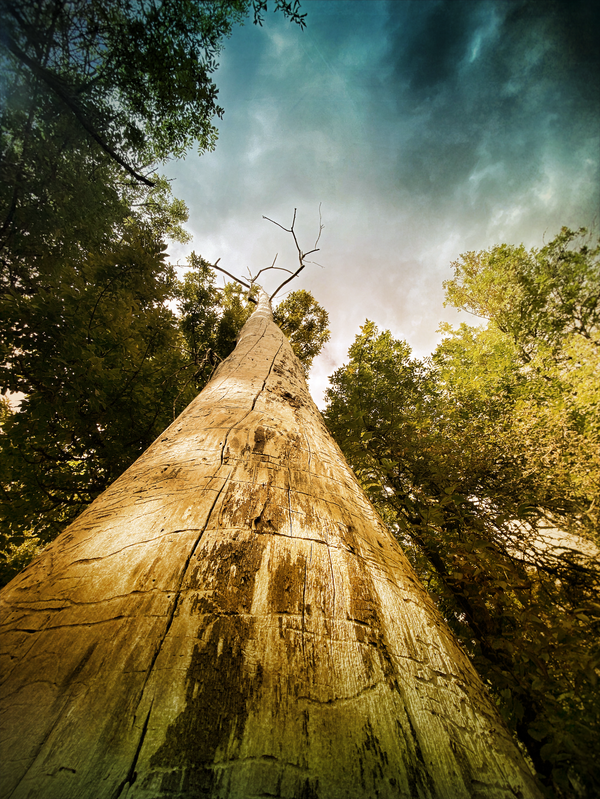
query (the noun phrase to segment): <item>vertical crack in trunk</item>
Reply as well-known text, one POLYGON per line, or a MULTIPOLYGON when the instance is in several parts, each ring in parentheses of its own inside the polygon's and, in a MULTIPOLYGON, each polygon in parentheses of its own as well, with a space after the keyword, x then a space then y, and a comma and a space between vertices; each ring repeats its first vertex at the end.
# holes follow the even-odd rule
POLYGON ((137 776, 136 767, 139 757, 147 732, 150 717, 154 700, 152 700, 144 722, 137 747, 135 751, 131 766, 125 778, 118 787, 112 799, 119 799, 123 791, 127 786, 131 787, 135 783, 137 776))
POLYGON ((224 480, 223 484, 217 493, 215 498, 208 512, 205 523, 191 549, 180 573, 179 582, 174 592, 174 599, 171 610, 167 618, 164 632, 158 643, 158 644, 147 670, 145 679, 141 689, 139 704, 141 704, 146 687, 153 673, 155 664, 166 640, 182 598, 182 588, 190 563, 207 528, 214 509, 229 479, 230 473, 224 480))
POLYGON ((254 410, 257 402, 264 390, 273 369, 275 362, 283 344, 280 344, 274 356, 269 369, 268 373, 264 379, 263 384, 261 388, 253 401, 252 405, 251 410, 254 410))

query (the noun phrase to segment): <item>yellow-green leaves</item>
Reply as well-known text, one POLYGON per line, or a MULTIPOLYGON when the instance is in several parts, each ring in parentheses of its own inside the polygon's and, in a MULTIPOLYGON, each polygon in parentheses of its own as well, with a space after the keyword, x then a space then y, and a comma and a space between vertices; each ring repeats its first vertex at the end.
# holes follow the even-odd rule
MULTIPOLYGON (((444 328, 445 337, 429 361, 412 361, 408 346, 367 321, 349 351, 349 362, 331 376, 326 421, 371 499, 398 538, 446 619, 459 637, 484 680, 492 687, 504 718, 521 739, 552 797, 566 797, 564 785, 574 778, 593 796, 600 779, 593 753, 600 730, 595 684, 600 660, 600 609, 594 601, 600 580, 591 545, 567 531, 593 538, 597 534, 600 473, 600 442, 598 438, 598 350, 594 331, 588 338, 564 324, 561 340, 550 319, 545 326, 556 331, 553 341, 542 339, 527 347, 529 361, 521 356, 524 344, 492 322, 486 327, 444 328)), ((469 276, 477 276, 471 259, 469 276)), ((500 304, 498 289, 493 302, 500 304)))

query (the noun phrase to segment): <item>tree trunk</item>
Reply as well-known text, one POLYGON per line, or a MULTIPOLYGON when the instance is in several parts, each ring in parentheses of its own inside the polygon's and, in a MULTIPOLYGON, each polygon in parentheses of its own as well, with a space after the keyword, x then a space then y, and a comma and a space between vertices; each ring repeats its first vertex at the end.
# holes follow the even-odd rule
POLYGON ((296 799, 433 798, 437 799, 541 797, 535 781, 465 655, 461 651, 396 543, 369 503, 310 399, 300 364, 273 319, 264 293, 237 346, 206 388, 152 446, 2 593, 3 715, 3 799, 169 799, 281 797, 296 799))

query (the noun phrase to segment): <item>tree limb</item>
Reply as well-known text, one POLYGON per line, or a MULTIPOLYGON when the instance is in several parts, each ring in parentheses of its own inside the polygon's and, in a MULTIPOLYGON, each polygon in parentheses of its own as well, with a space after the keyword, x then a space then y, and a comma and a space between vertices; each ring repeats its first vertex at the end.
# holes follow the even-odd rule
POLYGON ((155 187, 155 183, 137 172, 101 137, 87 117, 77 101, 69 94, 62 80, 51 71, 37 63, 18 47, 17 43, 6 33, 4 39, 8 49, 54 92, 65 104, 71 111, 80 124, 104 151, 108 155, 131 175, 136 180, 150 187, 155 187))
POLYGON ((272 293, 269 299, 272 301, 282 288, 294 279, 305 268, 306 264, 304 260, 306 256, 319 250, 316 246, 320 238, 323 227, 321 219, 321 203, 319 209, 320 222, 319 233, 315 242, 315 247, 307 252, 303 252, 298 242, 296 234, 294 230, 297 212, 296 207, 294 211, 292 223, 289 229, 269 218, 263 215, 264 219, 271 222, 287 232, 291 233, 298 253, 299 264, 299 268, 288 278, 278 286, 276 290, 272 293))
MULTIPOLYGON (((248 284, 239 278, 230 273, 226 270, 218 265, 220 258, 213 264, 209 264, 209 266, 225 274, 232 279, 250 291, 252 290, 253 286, 248 284)), ((252 297, 248 296, 249 301, 255 304, 258 302, 252 297)))

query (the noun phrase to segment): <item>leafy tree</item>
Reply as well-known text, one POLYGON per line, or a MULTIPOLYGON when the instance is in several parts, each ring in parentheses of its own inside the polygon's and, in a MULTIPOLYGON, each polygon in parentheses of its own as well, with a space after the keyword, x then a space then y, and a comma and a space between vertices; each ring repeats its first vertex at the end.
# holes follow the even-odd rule
MULTIPOLYGON (((30 113, 37 103, 49 102, 60 116, 67 111, 100 149, 134 178, 149 182, 138 170, 169 155, 180 156, 196 141, 201 152, 214 147, 217 132, 212 120, 224 112, 217 104, 217 90, 212 78, 225 37, 230 35, 234 24, 241 23, 253 9, 255 22, 260 23, 268 4, 260 0, 211 0, 151 2, 140 3, 129 0, 73 0, 67 4, 58 0, 26 0, 18 3, 5 0, 2 7, 3 43, 7 51, 6 66, 12 74, 12 105, 23 105, 30 113)), ((305 15, 299 14, 299 1, 276 0, 275 7, 302 27, 305 15)))
MULTIPOLYGON (((429 361, 412 360, 408 346, 367 322, 349 352, 350 362, 331 377, 326 421, 375 504, 406 549, 423 581, 495 694, 503 714, 526 749, 552 797, 596 796, 600 778, 593 753, 600 729, 596 690, 599 661, 600 606, 596 600, 600 577, 592 546, 565 531, 593 537, 600 475, 596 328, 591 324, 595 249, 565 250, 565 231, 535 259, 539 273, 548 276, 561 245, 564 261, 580 263, 580 298, 573 296, 573 309, 587 308, 586 336, 580 332, 580 322, 541 320, 527 328, 526 308, 536 305, 520 283, 520 311, 511 317, 516 289, 504 272, 517 274, 524 250, 515 247, 516 266, 499 259, 494 270, 488 261, 479 299, 495 312, 487 328, 445 329, 446 337, 429 361), (503 285, 504 304, 489 287, 503 285)), ((529 284, 535 293, 542 280, 532 267, 529 284)), ((546 284, 546 307, 549 313, 554 289, 546 284)), ((469 263, 484 263, 486 254, 469 255, 469 263)))
POLYGON ((513 339, 523 362, 529 362, 536 353, 546 351, 559 358, 570 334, 578 334, 598 346, 598 333, 600 329, 600 243, 593 247, 585 243, 586 230, 582 228, 576 231, 563 227, 560 233, 544 248, 527 250, 522 246, 498 245, 486 251, 464 253, 452 264, 456 277, 444 283, 448 303, 490 321, 493 326, 513 339))
MULTIPOLYGON (((139 454, 169 421, 189 368, 177 320, 166 304, 175 297, 175 278, 164 256, 165 238, 186 239, 181 224, 188 218, 185 205, 171 196, 169 183, 154 172, 160 161, 179 155, 196 140, 201 152, 215 146, 214 118, 222 114, 212 78, 225 37, 252 12, 259 25, 268 5, 262 0, 133 3, 128 0, 61 2, 57 0, 3 0, 0 9, 0 88, 3 99, 1 110, 0 211, 0 374, 2 390, 26 395, 17 414, 4 408, 1 472, 4 563, 12 562, 3 579, 62 528, 139 454)), ((305 24, 297 1, 276 0, 274 7, 296 23, 305 24)))
POLYGON ((6 416, 0 438, 2 490, 0 501, 3 547, 27 545, 28 552, 34 536, 40 545, 49 541, 132 462, 139 453, 170 422, 170 409, 177 387, 176 375, 184 357, 178 348, 178 333, 175 318, 164 302, 172 295, 174 276, 166 265, 163 243, 149 231, 133 226, 122 239, 95 255, 86 257, 76 266, 66 264, 33 295, 13 295, 3 304, 11 334, 11 349, 2 360, 3 385, 24 395, 19 411, 6 416))
MULTIPOLYGON (((592 246, 585 241, 585 228, 574 232, 564 227, 556 238, 540 250, 502 245, 480 253, 467 253, 454 263, 455 278, 445 284, 449 303, 488 319, 489 325, 485 333, 462 326, 460 334, 451 331, 435 356, 444 380, 450 380, 452 390, 465 385, 465 376, 455 360, 455 350, 474 352, 482 336, 495 336, 503 351, 512 353, 514 390, 504 392, 511 400, 511 419, 515 437, 523 441, 524 472, 536 474, 539 491, 545 485, 544 507, 560 526, 598 541, 600 484, 599 479, 600 407, 597 376, 600 365, 600 245, 592 246), (465 335, 473 340, 467 348, 465 335)), ((481 368, 473 372, 480 379, 485 370, 481 368)))
MULTIPOLYGON (((171 226, 185 219, 185 207, 168 199, 168 184, 156 176, 148 177, 163 159, 180 155, 196 140, 201 151, 213 148, 217 134, 212 119, 222 114, 212 76, 225 38, 253 10, 255 22, 260 23, 267 4, 261 0, 132 3, 128 0, 77 0, 67 3, 56 0, 2 1, 0 48, 2 90, 0 196, 3 213, 0 219, 0 251, 3 290, 32 290, 43 277, 42 255, 49 253, 59 258, 81 248, 91 252, 133 212, 139 217, 166 204, 171 226)), ((296 23, 305 25, 296 0, 276 0, 275 7, 296 23)))
POLYGON ((291 342, 294 352, 303 365, 307 374, 315 357, 319 354, 323 346, 330 339, 330 332, 327 327, 329 319, 326 310, 318 304, 310 292, 303 290, 297 290, 289 294, 276 308, 274 312, 274 321, 283 331, 291 342))

